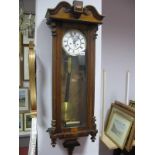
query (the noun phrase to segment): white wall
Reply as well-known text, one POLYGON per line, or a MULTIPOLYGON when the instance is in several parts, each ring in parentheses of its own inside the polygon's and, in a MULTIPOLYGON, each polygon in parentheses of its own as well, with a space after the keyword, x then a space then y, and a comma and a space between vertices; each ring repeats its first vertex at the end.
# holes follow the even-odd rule
MULTIPOLYGON (((135 99, 135 51, 134 28, 134 24, 135 26, 134 19, 134 0, 102 0, 103 14, 106 16, 104 20, 102 35, 102 69, 106 71, 107 75, 105 97, 105 103, 104 107, 105 107, 104 119, 106 119, 107 113, 111 105, 111 104, 114 100, 118 100, 124 102, 125 102, 126 77, 126 71, 130 71, 129 99, 135 99)), ((110 151, 102 144, 100 144, 100 155, 108 155, 112 154, 112 151, 110 151)))
MULTIPOLYGON (((59 0, 36 0, 36 25, 35 32, 36 30, 35 37, 36 50, 37 62, 37 101, 38 107, 37 105, 38 117, 38 155, 67 155, 67 153, 66 149, 64 149, 62 145, 62 141, 57 140, 57 144, 55 148, 52 148, 49 136, 47 132, 46 133, 47 128, 51 126, 50 124, 51 120, 52 89, 52 85, 51 81, 52 77, 51 67, 52 61, 52 44, 51 46, 52 40, 51 31, 47 25, 46 26, 45 14, 47 10, 47 8, 53 8, 58 4, 59 0)), ((96 71, 95 90, 96 88, 95 97, 95 115, 97 119, 97 126, 99 129, 100 115, 100 109, 101 97, 100 93, 101 73, 101 27, 99 28, 96 49, 97 53, 96 60, 96 71)), ((98 139, 99 133, 95 142, 96 143, 91 143, 90 137, 86 138, 80 138, 79 141, 81 145, 80 147, 75 148, 74 153, 74 155, 97 155, 99 151, 99 137, 98 139)), ((101 13, 101 0, 95 1, 89 0, 85 0, 83 5, 87 5, 90 4, 96 7, 99 12, 101 13)), ((72 3, 72 0, 66 0, 71 3, 72 3)))

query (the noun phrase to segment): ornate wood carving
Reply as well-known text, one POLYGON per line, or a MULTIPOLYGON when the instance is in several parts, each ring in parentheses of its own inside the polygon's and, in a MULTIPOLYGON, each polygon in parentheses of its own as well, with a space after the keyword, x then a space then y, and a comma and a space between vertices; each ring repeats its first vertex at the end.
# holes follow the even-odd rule
POLYGON ((53 37, 57 35, 56 30, 56 23, 52 22, 54 23, 51 23, 52 31, 52 35, 53 37))
POLYGON ((94 142, 96 138, 95 138, 98 131, 96 128, 96 122, 95 124, 96 120, 96 119, 95 115, 92 119, 93 124, 91 125, 93 125, 92 129, 93 129, 90 134, 92 137, 91 138, 92 142, 94 142))
POLYGON ((80 143, 76 140, 78 139, 68 139, 70 140, 65 140, 65 142, 63 144, 64 147, 68 149, 68 155, 72 155, 73 153, 74 147, 79 146, 80 146, 80 143))
POLYGON ((77 15, 77 12, 74 12, 74 7, 72 6, 67 2, 63 1, 64 2, 60 2, 54 9, 48 9, 45 17, 46 17, 47 20, 47 24, 50 24, 52 19, 63 20, 65 21, 66 20, 77 22, 85 22, 89 23, 102 24, 102 20, 104 16, 100 15, 97 10, 93 6, 89 5, 88 5, 84 7, 82 12, 79 12, 77 15))

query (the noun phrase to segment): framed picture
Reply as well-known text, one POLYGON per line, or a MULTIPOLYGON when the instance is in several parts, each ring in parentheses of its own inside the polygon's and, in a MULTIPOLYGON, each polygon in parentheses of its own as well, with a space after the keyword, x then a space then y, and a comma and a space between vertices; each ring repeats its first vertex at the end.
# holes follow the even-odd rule
POLYGON ((133 118, 128 115, 124 114, 121 110, 116 108, 117 107, 112 106, 111 110, 107 124, 106 128, 105 133, 119 148, 124 149, 124 147, 125 145, 129 134, 134 120, 134 118, 133 118))
POLYGON ((23 131, 24 129, 23 116, 23 114, 19 114, 19 131, 23 131))
POLYGON ((115 101, 115 104, 113 104, 113 107, 118 110, 121 111, 125 116, 126 114, 128 118, 129 117, 133 119, 133 124, 130 131, 129 136, 128 135, 127 141, 125 145, 125 148, 128 152, 132 149, 134 141, 135 141, 135 109, 129 106, 118 101, 115 101))
POLYGON ((30 131, 31 130, 31 126, 32 118, 30 113, 25 113, 24 116, 24 127, 25 131, 30 131))
POLYGON ((29 112, 29 89, 27 88, 19 88, 19 109, 20 113, 27 112, 29 112))

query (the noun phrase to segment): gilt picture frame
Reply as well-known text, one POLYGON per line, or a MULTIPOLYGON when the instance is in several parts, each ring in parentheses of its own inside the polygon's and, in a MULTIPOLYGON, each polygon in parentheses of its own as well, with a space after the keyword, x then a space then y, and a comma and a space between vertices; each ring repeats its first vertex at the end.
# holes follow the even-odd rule
POLYGON ((109 117, 106 128, 105 133, 120 149, 124 149, 126 142, 132 126, 133 122, 133 118, 129 117, 118 110, 113 109, 113 107, 112 107, 109 117))
POLYGON ((25 87, 21 87, 23 88, 19 88, 19 109, 20 113, 29 112, 30 107, 29 102, 29 88, 25 87))
POLYGON ((125 145, 125 149, 129 152, 135 144, 134 145, 135 141, 135 109, 127 105, 122 103, 123 102, 115 101, 116 102, 112 104, 112 107, 115 107, 112 109, 116 109, 123 113, 125 116, 126 114, 128 118, 129 117, 133 119, 133 124, 130 131, 129 135, 127 139, 127 141, 125 145))

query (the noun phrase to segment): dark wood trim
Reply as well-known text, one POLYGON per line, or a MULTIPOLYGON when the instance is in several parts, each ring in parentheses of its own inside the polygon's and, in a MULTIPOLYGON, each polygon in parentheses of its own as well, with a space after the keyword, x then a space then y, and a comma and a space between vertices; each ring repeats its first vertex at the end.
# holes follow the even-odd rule
POLYGON ((71 5, 67 2, 63 1, 64 2, 60 2, 56 7, 51 9, 51 8, 48 9, 45 16, 47 20, 47 24, 49 24, 49 26, 52 21, 53 20, 55 20, 69 21, 78 22, 91 23, 98 24, 102 24, 102 19, 105 17, 98 13, 98 12, 94 6, 88 5, 84 7, 83 8, 83 12, 82 12, 77 15, 75 13, 73 10, 73 6, 71 5))
POLYGON ((70 140, 65 140, 63 144, 64 147, 68 149, 68 155, 72 155, 73 153, 74 147, 79 146, 80 146, 80 143, 76 140, 78 139, 68 139, 70 140))
POLYGON ((45 17, 48 18, 51 16, 49 15, 57 14, 61 8, 71 9, 72 6, 67 2, 63 1, 59 3, 58 3, 56 7, 54 8, 50 8, 48 9, 46 14, 45 17))
POLYGON ((94 6, 90 5, 88 5, 84 7, 84 10, 87 10, 92 12, 93 16, 97 19, 102 21, 102 19, 106 16, 103 16, 100 14, 99 13, 94 6))

